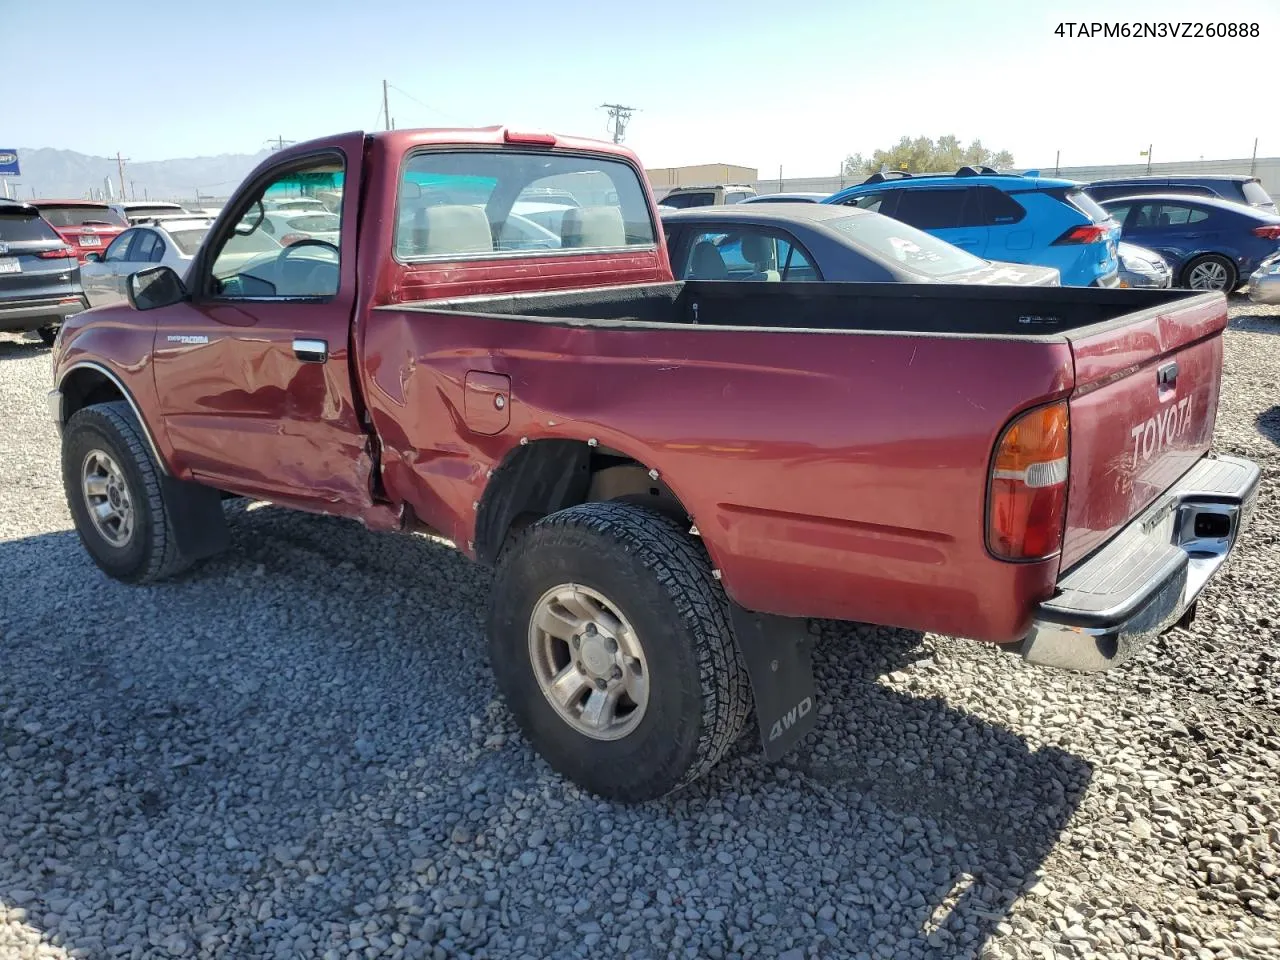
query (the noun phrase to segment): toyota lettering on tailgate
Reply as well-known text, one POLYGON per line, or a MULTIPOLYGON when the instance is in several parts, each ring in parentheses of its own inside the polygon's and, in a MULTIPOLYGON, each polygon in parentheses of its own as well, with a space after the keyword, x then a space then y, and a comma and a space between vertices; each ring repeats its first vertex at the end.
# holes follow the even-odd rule
POLYGON ((1132 466, 1136 467, 1140 459, 1145 462, 1168 448, 1187 431, 1190 424, 1192 407, 1191 397, 1187 396, 1161 413, 1132 428, 1131 435, 1134 444, 1132 466))

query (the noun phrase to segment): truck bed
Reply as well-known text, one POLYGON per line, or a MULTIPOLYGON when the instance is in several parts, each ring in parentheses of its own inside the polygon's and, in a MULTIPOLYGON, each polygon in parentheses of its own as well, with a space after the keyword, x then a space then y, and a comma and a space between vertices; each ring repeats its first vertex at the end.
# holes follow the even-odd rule
POLYGON ((798 282, 782 283, 688 281, 673 283, 426 301, 396 305, 396 309, 456 310, 472 314, 571 324, 627 325, 694 324, 711 327, 977 336, 1055 336, 1122 319, 1130 323, 1136 313, 1165 310, 1201 298, 1214 296, 1182 290, 963 286, 940 284, 798 282))

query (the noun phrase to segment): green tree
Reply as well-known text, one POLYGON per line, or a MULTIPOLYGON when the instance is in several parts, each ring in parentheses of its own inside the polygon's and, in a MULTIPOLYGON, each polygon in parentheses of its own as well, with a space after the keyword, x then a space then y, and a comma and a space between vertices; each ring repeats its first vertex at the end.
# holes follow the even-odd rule
POLYGON ((881 170, 902 171, 913 173, 951 172, 964 165, 987 166, 998 169, 1013 167, 1015 159, 1008 150, 992 151, 976 139, 965 147, 955 135, 944 135, 935 140, 922 136, 914 138, 903 136, 896 145, 886 149, 877 149, 868 159, 859 153, 848 156, 844 163, 844 176, 851 178, 864 177, 881 170))

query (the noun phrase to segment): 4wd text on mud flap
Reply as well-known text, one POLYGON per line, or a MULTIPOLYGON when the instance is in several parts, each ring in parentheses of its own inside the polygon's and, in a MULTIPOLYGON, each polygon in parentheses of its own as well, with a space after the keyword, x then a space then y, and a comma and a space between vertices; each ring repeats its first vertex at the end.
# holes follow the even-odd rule
POLYGON ((1152 456, 1161 452, 1169 446, 1186 431, 1190 424, 1192 407, 1191 397, 1187 396, 1163 412, 1134 427, 1130 432, 1134 442, 1132 467, 1136 467, 1140 458, 1144 462, 1150 460, 1152 456))
POLYGON ((786 712, 779 720, 774 722, 769 733, 769 741, 776 740, 783 732, 791 727, 800 719, 806 716, 812 709, 812 698, 807 696, 786 712))

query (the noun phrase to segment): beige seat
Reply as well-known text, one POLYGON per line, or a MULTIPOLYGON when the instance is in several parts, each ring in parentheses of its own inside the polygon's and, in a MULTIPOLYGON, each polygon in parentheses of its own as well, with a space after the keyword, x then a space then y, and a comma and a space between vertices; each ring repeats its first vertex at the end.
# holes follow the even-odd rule
POLYGON ((426 206, 415 211, 413 229, 411 233, 411 255, 426 256, 455 255, 493 252, 493 240, 488 219, 482 207, 458 204, 426 206))
POLYGON ((755 233, 744 233, 741 242, 742 257, 754 266, 756 273, 747 279, 758 281, 780 282, 780 274, 776 268, 774 243, 769 238, 755 233))
POLYGON ((591 207, 572 207, 566 210, 561 223, 561 247, 600 248, 625 246, 626 241, 624 224, 620 210, 612 205, 591 207))

